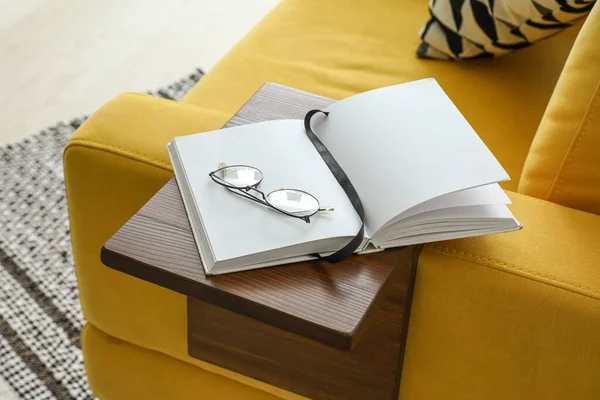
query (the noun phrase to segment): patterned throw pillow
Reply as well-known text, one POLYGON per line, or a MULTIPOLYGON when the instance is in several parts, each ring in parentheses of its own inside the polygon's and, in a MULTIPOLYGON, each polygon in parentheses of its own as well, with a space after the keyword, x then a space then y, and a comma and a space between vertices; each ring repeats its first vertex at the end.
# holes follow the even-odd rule
POLYGON ((575 20, 584 16, 592 9, 596 0, 431 0, 429 6, 432 17, 421 30, 420 35, 423 41, 417 51, 418 57, 449 60, 499 56, 530 45, 535 42, 553 35, 570 26, 575 20))

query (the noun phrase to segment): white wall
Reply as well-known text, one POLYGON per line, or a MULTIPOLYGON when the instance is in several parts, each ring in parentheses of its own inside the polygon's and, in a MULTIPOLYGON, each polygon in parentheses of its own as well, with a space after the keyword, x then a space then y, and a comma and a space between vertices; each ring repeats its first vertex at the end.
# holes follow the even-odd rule
POLYGON ((208 70, 276 4, 277 0, 66 0, 0 0, 0 144, 14 141, 38 131, 60 120, 66 120, 95 110, 102 104, 122 92, 154 89, 175 80, 199 67, 208 70))

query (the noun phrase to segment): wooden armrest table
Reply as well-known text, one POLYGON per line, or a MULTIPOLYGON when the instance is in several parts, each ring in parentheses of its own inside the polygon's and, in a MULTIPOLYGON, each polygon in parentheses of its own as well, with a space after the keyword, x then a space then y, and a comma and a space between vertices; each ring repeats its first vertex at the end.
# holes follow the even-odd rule
MULTIPOLYGON (((422 246, 410 246, 362 256, 353 256, 339 264, 314 261, 210 277, 205 275, 175 178, 173 178, 104 245, 101 254, 102 262, 109 267, 186 295, 188 312, 188 351, 191 356, 313 399, 397 399, 418 256, 422 246)), ((270 83, 263 86, 224 127, 273 119, 290 118, 301 119, 309 109, 326 107, 332 100, 275 84, 270 83)))

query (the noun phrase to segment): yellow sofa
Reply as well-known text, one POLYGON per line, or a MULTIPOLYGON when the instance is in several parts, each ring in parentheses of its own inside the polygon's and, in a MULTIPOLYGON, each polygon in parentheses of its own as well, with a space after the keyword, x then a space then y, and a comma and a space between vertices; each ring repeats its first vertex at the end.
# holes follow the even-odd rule
POLYGON ((98 253, 103 243, 173 175, 164 146, 174 136, 216 129, 222 126, 264 82, 276 82, 337 99, 370 89, 426 77, 435 77, 514 179, 504 185, 513 201, 512 210, 525 227, 522 231, 427 245, 420 259, 400 395, 402 399, 600 399, 600 215, 600 139, 600 118, 597 106, 600 93, 600 8, 596 7, 583 25, 502 58, 459 62, 417 60, 418 30, 427 17, 427 1, 391 0, 284 0, 199 82, 181 103, 135 94, 123 94, 102 107, 73 135, 63 155, 75 261, 82 305, 87 320, 82 339, 85 365, 93 392, 102 399, 300 399, 297 395, 187 356, 186 344, 186 304, 184 296, 102 266, 98 253))

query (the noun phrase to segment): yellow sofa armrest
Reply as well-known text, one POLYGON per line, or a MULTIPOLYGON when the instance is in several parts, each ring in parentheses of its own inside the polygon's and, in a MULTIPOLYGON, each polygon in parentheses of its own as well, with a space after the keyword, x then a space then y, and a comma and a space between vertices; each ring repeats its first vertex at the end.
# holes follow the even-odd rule
MULTIPOLYGON (((144 308, 144 295, 156 296, 158 288, 130 277, 122 276, 115 278, 119 273, 102 265, 99 257, 101 246, 173 175, 166 150, 166 144, 175 136, 216 129, 222 126, 230 117, 222 113, 189 104, 184 104, 140 94, 125 94, 109 102, 92 115, 77 131, 68 143, 64 152, 65 179, 74 257, 82 305, 86 320, 111 333, 112 327, 129 326, 136 330, 134 314, 144 308)), ((184 300, 178 299, 172 301, 180 301, 184 312, 184 300)))
POLYGON ((598 42, 600 35, 600 7, 595 6, 588 17, 575 42, 537 132, 526 160, 519 185, 519 192, 589 212, 600 214, 600 109, 600 48, 598 42))
POLYGON ((513 203, 510 208, 524 226, 521 231, 431 244, 427 245, 420 258, 411 318, 401 390, 402 399, 583 399, 600 398, 600 268, 600 216, 580 211, 517 193, 509 193, 513 203))
MULTIPOLYGON (((182 360, 197 367, 199 372, 189 381, 190 393, 201 390, 200 394, 220 393, 229 398, 240 398, 230 393, 243 393, 248 399, 299 398, 291 393, 187 356, 187 312, 185 296, 103 266, 100 260, 100 248, 172 175, 165 145, 175 136, 218 129, 230 119, 231 115, 203 107, 136 94, 125 94, 109 102, 91 116, 77 131, 66 147, 64 154, 65 179, 75 266, 83 312, 88 323, 111 337, 182 360), (251 386, 260 390, 248 391, 244 386, 251 386)), ((98 359, 90 360, 98 350, 83 336, 83 348, 90 385, 96 393, 104 393, 106 382, 112 378, 105 375, 107 370, 115 371, 114 367, 97 368, 98 359)))

